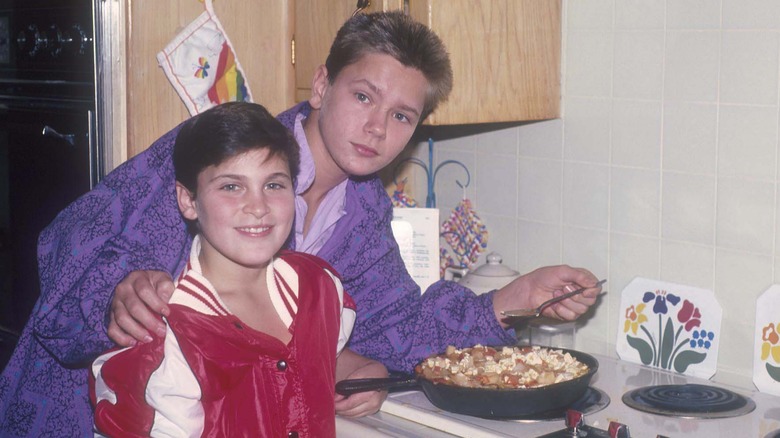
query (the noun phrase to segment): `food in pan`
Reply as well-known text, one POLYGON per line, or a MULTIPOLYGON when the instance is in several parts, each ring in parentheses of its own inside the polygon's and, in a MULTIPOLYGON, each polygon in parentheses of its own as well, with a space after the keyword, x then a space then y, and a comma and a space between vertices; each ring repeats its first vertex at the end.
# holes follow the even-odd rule
POLYGON ((479 345, 469 348, 458 349, 450 345, 444 354, 431 356, 416 366, 417 374, 433 382, 465 387, 510 389, 539 387, 570 380, 588 373, 588 366, 580 362, 573 355, 558 349, 537 346, 529 347, 504 347, 500 349, 479 345))

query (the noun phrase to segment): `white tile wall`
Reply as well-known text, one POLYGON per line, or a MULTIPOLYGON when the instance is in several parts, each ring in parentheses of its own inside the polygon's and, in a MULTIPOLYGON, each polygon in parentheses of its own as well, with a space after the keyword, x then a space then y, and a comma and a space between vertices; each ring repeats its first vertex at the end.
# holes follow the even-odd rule
POLYGON ((660 173, 656 170, 613 167, 611 177, 610 198, 610 231, 621 232, 657 238, 660 225, 659 221, 660 195, 660 173))
POLYGON ((663 89, 664 45, 664 32, 660 30, 647 30, 627 31, 616 31, 614 35, 613 79, 612 87, 614 98, 653 99, 658 99, 663 89))
POLYGON ((718 74, 720 39, 720 33, 716 31, 700 31, 680 30, 666 32, 666 45, 664 57, 664 98, 666 102, 683 101, 716 102, 718 97, 718 74))
POLYGON ((777 85, 778 33, 769 31, 722 31, 721 36, 720 88, 720 102, 727 103, 761 104, 770 105, 777 103, 777 85))
POLYGON ((621 0, 615 2, 615 28, 632 30, 641 29, 662 29, 664 26, 664 14, 665 0, 621 0))
MULTIPOLYGON (((778 196, 778 149, 780 54, 780 1, 769 0, 564 0, 563 71, 563 115, 560 120, 503 125, 453 134, 437 129, 433 134, 449 133, 436 141, 434 160, 459 159, 469 166, 474 180, 465 192, 489 225, 491 238, 488 249, 502 252, 507 263, 524 272, 549 264, 565 263, 587 267, 598 276, 608 278, 608 293, 595 313, 578 331, 578 344, 609 352, 618 332, 619 292, 636 275, 712 289, 725 310, 717 379, 750 385, 754 299, 780 277, 780 200, 778 196)), ((453 183, 457 169, 441 171, 436 187, 443 218, 465 193, 453 183)), ((427 143, 411 148, 409 153, 427 160, 427 143)), ((414 190, 425 193, 418 179, 414 190)))
MULTIPOLYGON (((661 242, 660 271, 660 277, 668 281, 680 284, 684 284, 707 289, 712 289, 714 284, 714 248, 710 245, 698 245, 687 242, 680 242, 664 238, 661 242)), ((648 278, 655 278, 653 275, 648 278)))
POLYGON ((519 194, 518 198, 522 200, 518 205, 517 216, 522 219, 550 223, 559 223, 561 219, 561 197, 549 197, 549 192, 561 192, 562 182, 562 164, 560 160, 546 160, 522 157, 518 161, 519 194), (538 190, 539 185, 545 186, 545 190, 538 190))
POLYGON ((612 115, 613 122, 612 137, 611 164, 656 169, 660 168, 661 147, 661 139, 662 107, 660 101, 614 100, 613 105, 612 115))
POLYGON ((723 12, 722 25, 723 29, 762 29, 775 30, 780 29, 780 4, 773 0, 724 0, 721 2, 713 1, 714 4, 721 3, 723 12))
POLYGON ((767 180, 774 180, 776 165, 775 154, 777 143, 777 107, 751 106, 722 104, 720 108, 720 115, 718 125, 718 175, 767 180), (754 153, 746 153, 746 145, 750 145, 749 150, 754 153))
POLYGON ((717 192, 716 242, 719 247, 759 253, 763 255, 771 255, 774 241, 766 236, 773 236, 774 228, 773 216, 774 212, 774 198, 775 184, 771 182, 725 178, 718 179, 717 192))
POLYGON ((668 171, 684 172, 696 174, 715 175, 716 169, 718 124, 718 105, 714 103, 687 102, 683 101, 677 102, 667 100, 664 104, 663 111, 663 137, 661 149, 663 168, 668 171))
POLYGON ((715 241, 716 185, 716 179, 710 176, 669 172, 664 172, 662 176, 663 187, 661 201, 661 238, 673 240, 680 240, 703 245, 714 245, 715 241))
POLYGON ((574 160, 608 164, 610 155, 611 119, 611 102, 604 98, 573 97, 565 102, 567 114, 571 114, 571 121, 564 119, 563 127, 564 133, 564 158, 568 160, 574 160))
POLYGON ((705 0, 687 0, 685 1, 670 1, 666 2, 666 12, 665 23, 666 29, 720 29, 720 19, 721 5, 719 1, 705 0))

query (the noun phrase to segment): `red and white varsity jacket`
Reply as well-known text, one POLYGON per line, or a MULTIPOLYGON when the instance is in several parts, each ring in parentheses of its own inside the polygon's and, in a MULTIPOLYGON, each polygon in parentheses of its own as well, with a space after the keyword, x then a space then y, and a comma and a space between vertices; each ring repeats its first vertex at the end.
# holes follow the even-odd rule
POLYGON ((166 337, 149 343, 111 351, 101 356, 93 363, 90 384, 97 434, 111 436, 231 436, 276 437, 292 435, 326 437, 335 435, 335 417, 334 396, 336 358, 348 339, 355 319, 354 302, 343 290, 334 270, 323 260, 307 254, 285 251, 268 266, 268 289, 275 307, 293 337, 287 346, 275 338, 246 326, 228 310, 211 285, 200 273, 197 257, 199 246, 196 240, 187 267, 180 277, 170 303, 166 337))

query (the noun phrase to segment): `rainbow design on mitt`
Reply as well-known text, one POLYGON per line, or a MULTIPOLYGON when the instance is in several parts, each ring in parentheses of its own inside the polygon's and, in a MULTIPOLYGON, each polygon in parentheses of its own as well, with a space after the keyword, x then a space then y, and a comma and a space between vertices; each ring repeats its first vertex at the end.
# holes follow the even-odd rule
POLYGON ((216 105, 221 103, 235 101, 248 101, 248 94, 243 75, 238 69, 234 54, 226 42, 223 42, 215 75, 216 79, 214 83, 208 92, 209 100, 216 105))

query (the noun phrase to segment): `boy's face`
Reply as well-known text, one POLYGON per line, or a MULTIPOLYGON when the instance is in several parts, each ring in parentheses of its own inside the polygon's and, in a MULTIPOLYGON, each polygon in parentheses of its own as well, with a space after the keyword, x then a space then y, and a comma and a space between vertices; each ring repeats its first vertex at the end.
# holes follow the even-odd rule
POLYGON ((202 247, 200 258, 206 276, 210 272, 229 272, 238 265, 249 268, 264 268, 282 246, 288 237, 294 217, 294 192, 288 164, 281 156, 268 157, 268 149, 257 149, 231 158, 217 166, 209 166, 198 175, 196 198, 184 187, 177 182, 177 195, 180 209, 185 218, 198 221, 202 247))
MULTIPOLYGON (((321 66, 315 74, 313 82, 313 94, 309 104, 318 112, 317 121, 320 140, 333 169, 347 176, 365 176, 381 170, 402 152, 415 130, 422 114, 428 83, 424 76, 419 70, 404 66, 391 56, 382 54, 370 54, 341 70, 333 84, 329 84, 325 67, 321 66)), ((321 171, 322 163, 317 163, 317 171, 321 171)))

